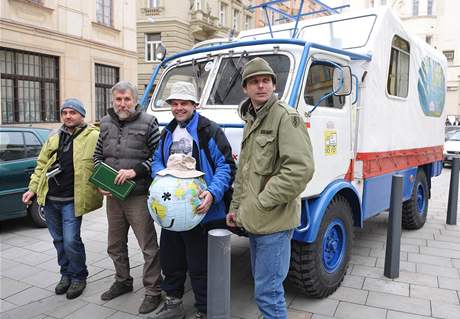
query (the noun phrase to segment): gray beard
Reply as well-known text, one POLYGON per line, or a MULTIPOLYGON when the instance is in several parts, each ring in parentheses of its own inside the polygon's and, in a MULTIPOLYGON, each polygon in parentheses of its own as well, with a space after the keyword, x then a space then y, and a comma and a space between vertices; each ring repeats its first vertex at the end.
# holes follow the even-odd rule
POLYGON ((129 118, 136 112, 135 108, 133 108, 128 111, 121 111, 114 107, 114 110, 120 120, 125 120, 129 118))

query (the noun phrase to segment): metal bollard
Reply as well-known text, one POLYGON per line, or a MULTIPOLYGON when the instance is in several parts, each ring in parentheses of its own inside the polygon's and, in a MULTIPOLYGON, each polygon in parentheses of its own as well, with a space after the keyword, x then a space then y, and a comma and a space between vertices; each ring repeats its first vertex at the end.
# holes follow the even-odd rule
POLYGON ((384 275, 389 278, 395 278, 399 277, 400 257, 401 226, 402 212, 402 199, 403 177, 402 175, 392 175, 392 183, 390 205, 388 227, 387 232, 386 251, 385 256, 384 275))
POLYGON ((207 291, 207 317, 211 319, 230 319, 230 281, 231 259, 231 232, 224 229, 213 229, 208 232, 208 268, 207 291))
POLYGON ((449 191, 448 206, 447 211, 446 224, 453 225, 457 225, 457 214, 458 196, 459 182, 459 178, 460 158, 455 157, 452 162, 451 175, 449 191))

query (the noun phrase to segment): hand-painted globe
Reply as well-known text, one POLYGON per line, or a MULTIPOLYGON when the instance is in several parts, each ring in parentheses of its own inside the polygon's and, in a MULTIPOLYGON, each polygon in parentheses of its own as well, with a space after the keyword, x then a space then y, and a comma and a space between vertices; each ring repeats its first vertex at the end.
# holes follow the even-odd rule
POLYGON ((196 178, 189 178, 185 179, 176 177, 169 175, 164 176, 156 176, 149 189, 148 206, 149 211, 152 217, 162 228, 174 231, 186 231, 192 229, 201 222, 205 215, 196 213, 197 208, 201 202, 200 198, 198 197, 201 192, 207 189, 206 183, 202 177, 196 178))

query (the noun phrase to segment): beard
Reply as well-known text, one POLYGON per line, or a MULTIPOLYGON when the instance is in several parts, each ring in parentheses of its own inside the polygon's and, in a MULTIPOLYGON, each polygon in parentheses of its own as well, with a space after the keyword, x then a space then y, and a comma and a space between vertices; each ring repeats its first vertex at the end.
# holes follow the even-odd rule
POLYGON ((136 111, 134 107, 128 110, 129 111, 124 111, 120 110, 115 106, 114 105, 114 110, 120 120, 125 120, 132 116, 135 112, 136 111))

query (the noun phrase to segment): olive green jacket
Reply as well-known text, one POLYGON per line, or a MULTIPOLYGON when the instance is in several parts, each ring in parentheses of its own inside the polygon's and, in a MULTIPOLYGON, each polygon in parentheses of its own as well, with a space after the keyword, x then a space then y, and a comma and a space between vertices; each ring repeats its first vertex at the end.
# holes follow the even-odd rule
MULTIPOLYGON (((74 194, 75 216, 81 216, 102 206, 102 196, 94 185, 88 181, 93 171, 94 166, 92 157, 99 135, 99 129, 93 126, 88 125, 84 131, 76 137, 73 143, 74 186, 74 194)), ((48 189, 48 180, 46 173, 51 165, 56 161, 57 155, 54 151, 58 149, 59 141, 59 134, 55 134, 50 136, 47 141, 43 146, 37 160, 37 165, 31 177, 28 189, 37 195, 37 201, 40 206, 45 204, 48 189)))
POLYGON ((311 179, 314 171, 314 167, 311 143, 305 124, 295 109, 291 108, 279 101, 274 94, 257 112, 255 118, 249 110, 252 106, 249 98, 239 106, 239 114, 246 123, 244 129, 237 173, 234 184, 234 193, 229 212, 235 212, 237 217, 237 224, 253 234, 269 234, 295 228, 300 224, 300 200, 299 196, 311 179))

